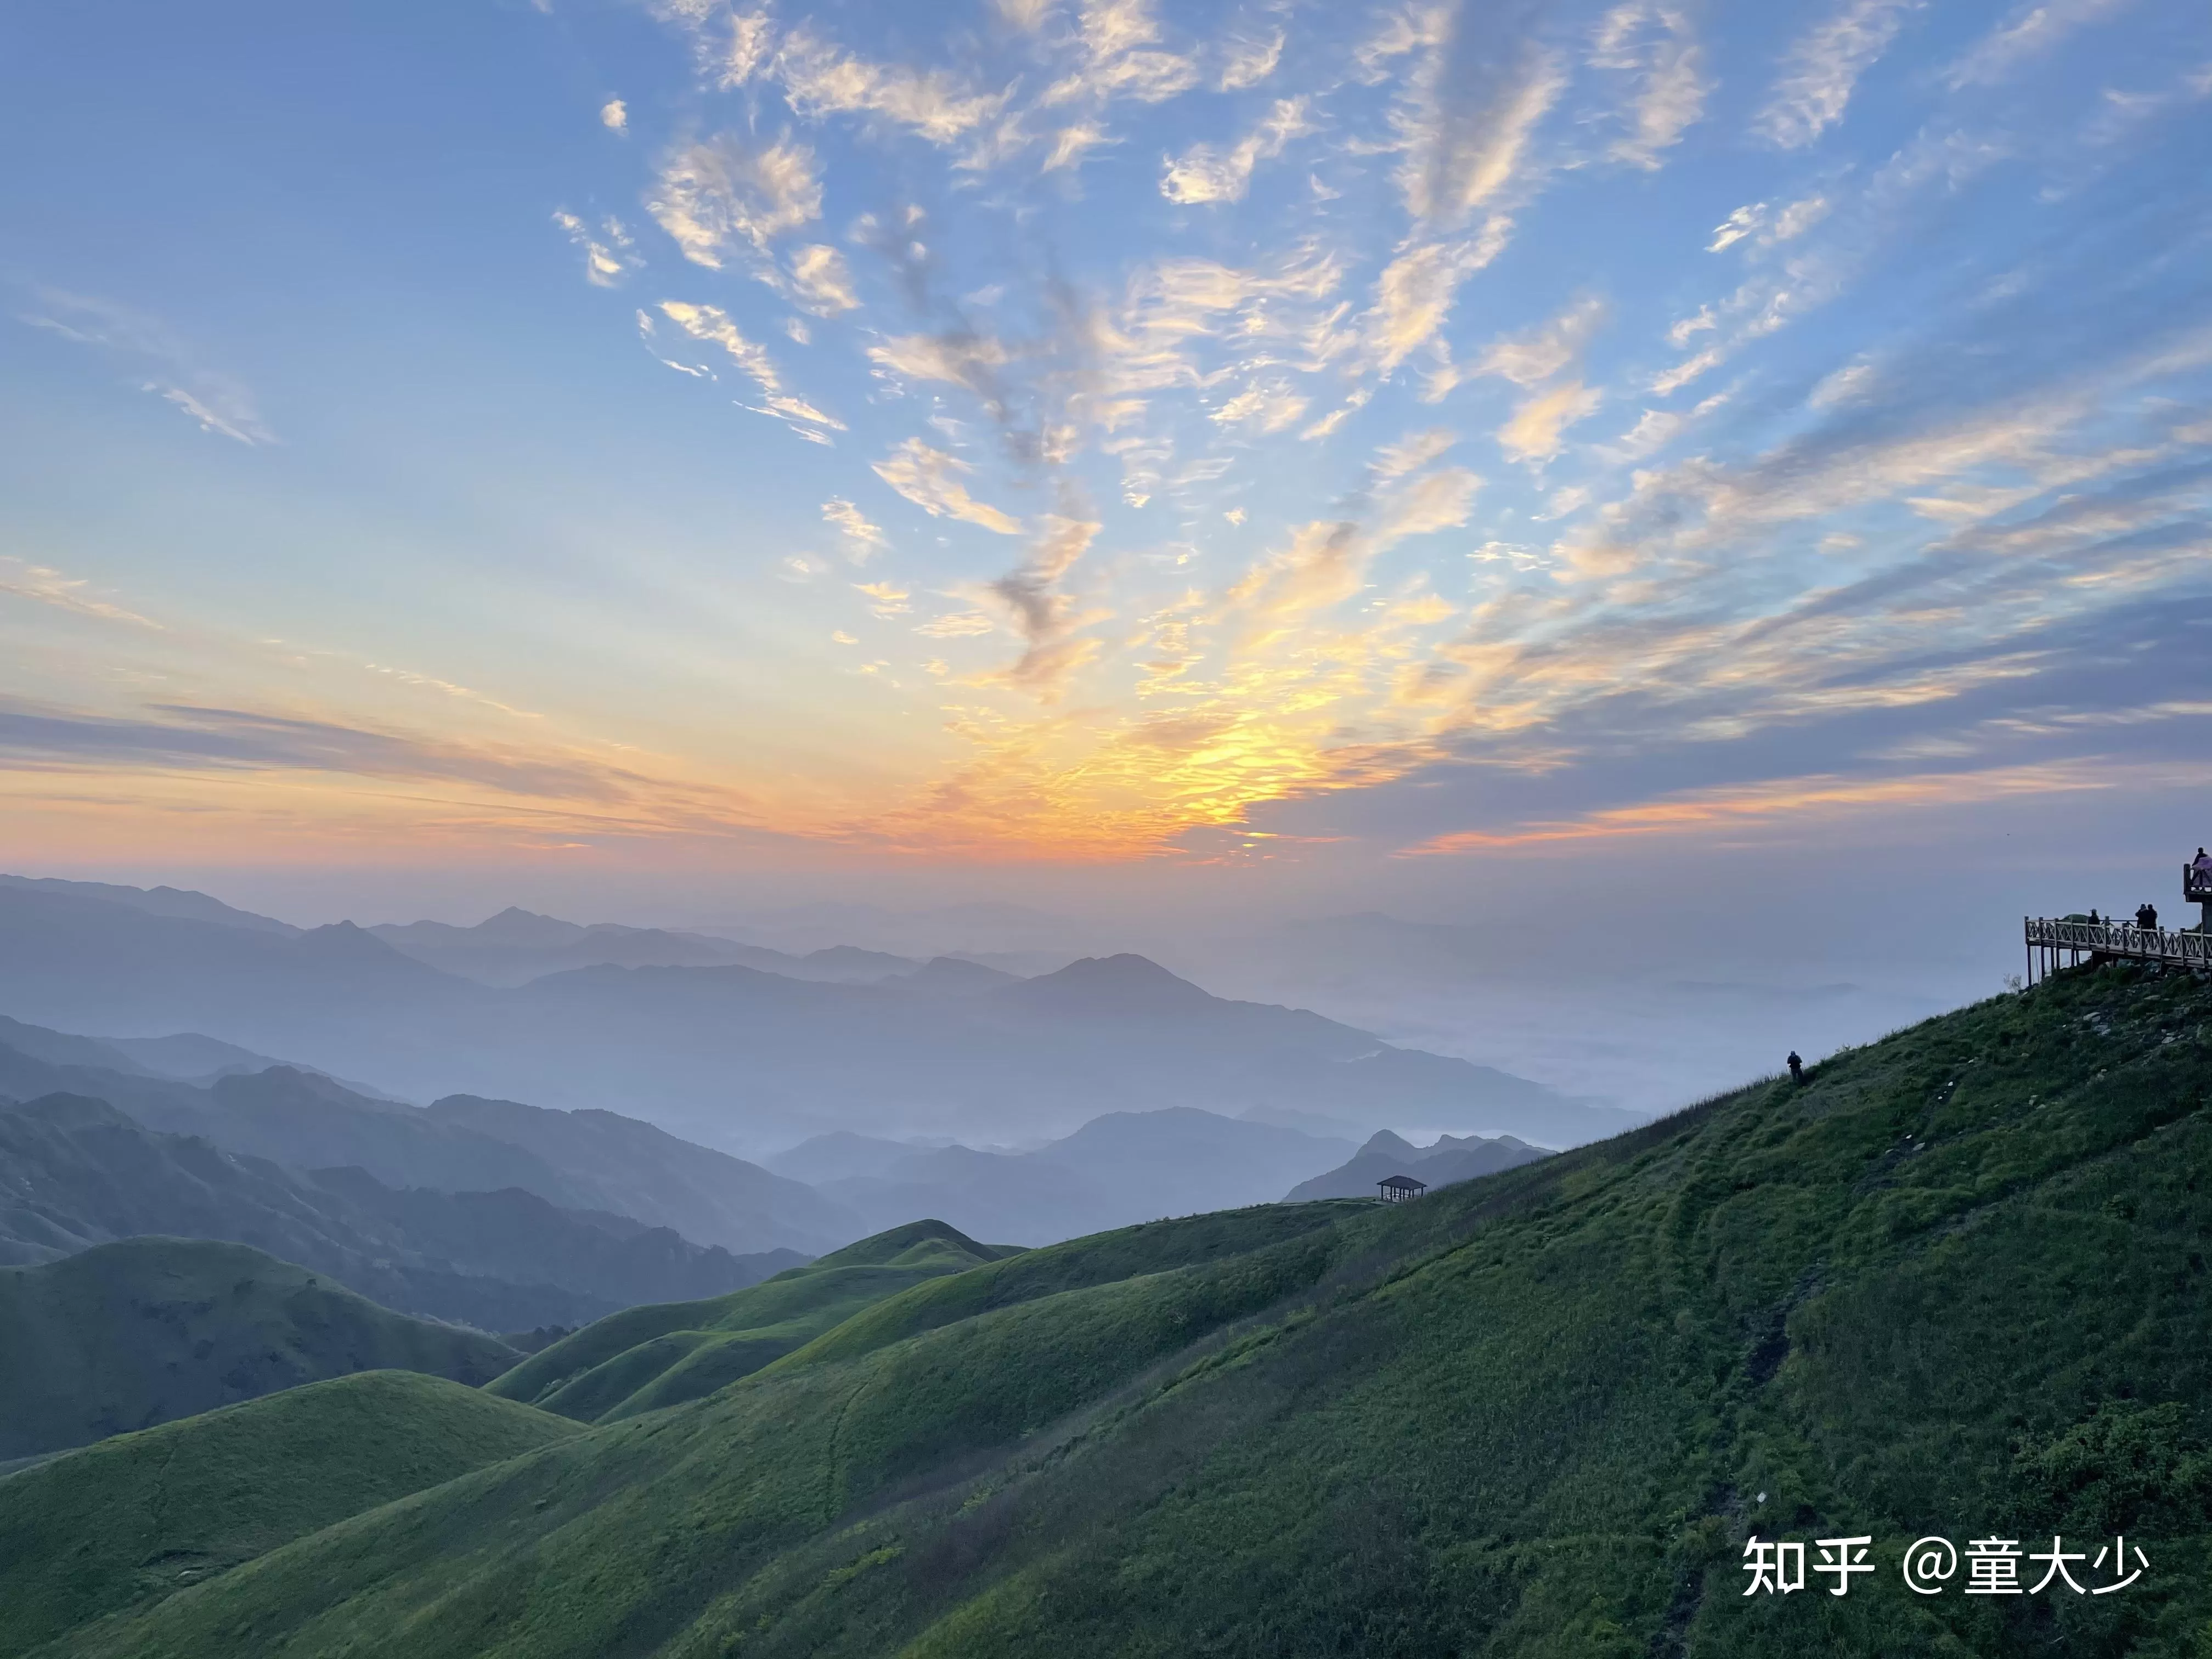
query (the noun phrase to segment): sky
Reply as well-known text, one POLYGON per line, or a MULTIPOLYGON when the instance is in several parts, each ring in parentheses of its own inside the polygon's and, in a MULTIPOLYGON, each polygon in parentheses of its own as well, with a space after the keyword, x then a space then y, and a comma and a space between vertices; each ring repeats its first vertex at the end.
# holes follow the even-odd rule
POLYGON ((27 873, 183 879, 319 921, 360 904, 471 920, 510 901, 656 920, 771 896, 1002 896, 1115 913, 1396 911, 1530 929, 1804 906, 1838 938, 1904 914, 2014 931, 1961 957, 1983 980, 2040 902, 2166 901, 2172 855, 2211 836, 2212 11, 2145 0, 1170 4, 1153 0, 732 5, 718 0, 175 6, 85 0, 0 20, 0 862, 27 873))

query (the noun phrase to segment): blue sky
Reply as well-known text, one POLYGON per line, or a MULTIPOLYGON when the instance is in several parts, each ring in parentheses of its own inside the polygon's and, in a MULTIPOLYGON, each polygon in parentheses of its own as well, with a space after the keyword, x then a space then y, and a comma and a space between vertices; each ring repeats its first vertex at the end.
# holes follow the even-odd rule
POLYGON ((4 22, 0 352, 0 854, 35 870, 354 869, 615 890, 773 872, 1150 871, 1178 891, 1263 865, 1301 899, 1514 881, 1515 860, 1636 848, 1657 859, 1902 844, 1923 875, 1967 857, 1995 815, 2025 814, 2105 850, 2190 832, 2209 777, 2212 325, 2203 157, 2212 152, 2212 14, 2143 1, 1363 6, 1012 0, 965 5, 489 3, 426 6, 20 8, 4 22))

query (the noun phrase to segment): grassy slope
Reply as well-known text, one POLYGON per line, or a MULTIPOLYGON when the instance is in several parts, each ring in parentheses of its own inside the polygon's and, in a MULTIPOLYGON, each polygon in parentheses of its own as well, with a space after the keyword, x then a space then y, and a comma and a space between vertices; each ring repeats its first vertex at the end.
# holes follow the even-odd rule
POLYGON ((865 1308, 776 1363, 779 1372, 857 1358, 896 1341, 1002 1308, 1048 1296, 1241 1255, 1306 1233, 1342 1218, 1349 1207, 1335 1203, 1266 1206, 1136 1225, 1052 1247, 1025 1251, 975 1270, 931 1279, 865 1308))
POLYGON ((834 1340, 686 1408, 613 1425, 355 1518, 58 1650, 87 1654, 562 1655, 1541 1655, 2202 1654, 2212 1649, 2212 1461, 2202 1443, 2212 1401, 2212 985, 2106 970, 1965 1011, 1823 1064, 1809 1088, 1764 1083, 1633 1135, 1497 1176, 1166 1271, 1043 1295, 847 1356, 834 1340), (2154 1571, 2120 1596, 2002 1601, 1913 1597, 1895 1579, 1898 1546, 1919 1534, 2037 1536, 2125 1531, 2147 1544, 2154 1571), (1873 1533, 1883 1571, 1850 1594, 1744 1601, 1739 1553, 1748 1534, 1873 1533))
POLYGON ((312 1384, 71 1451, 0 1484, 0 1655, 13 1659, 63 1631, 160 1598, 354 1513, 576 1433, 568 1421, 432 1376, 380 1370, 312 1384))
POLYGON ((942 1223, 924 1220, 891 1229, 745 1290, 699 1301, 642 1306, 600 1320, 543 1351, 494 1383, 493 1392, 583 1421, 605 1421, 702 1396, 772 1362, 878 1301, 929 1279, 957 1273, 1000 1258, 1001 1250, 977 1243, 942 1223))
POLYGON ((241 1244, 151 1237, 118 1241, 36 1267, 0 1269, 0 1457, 78 1445, 319 1379, 385 1367, 427 1372, 474 1385, 499 1374, 515 1355, 491 1336, 392 1313, 301 1268, 241 1244))

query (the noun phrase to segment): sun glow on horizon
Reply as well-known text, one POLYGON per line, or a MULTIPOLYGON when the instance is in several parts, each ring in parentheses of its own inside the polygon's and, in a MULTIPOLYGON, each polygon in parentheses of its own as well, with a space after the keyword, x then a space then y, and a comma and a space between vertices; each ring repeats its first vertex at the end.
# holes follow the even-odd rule
MULTIPOLYGON (((2183 765, 2212 706, 2189 629, 2207 593, 2212 340, 2188 258, 2202 196, 2173 195, 2212 118, 2211 33, 2203 18, 2070 13, 2022 48, 2014 9, 1996 1, 1844 39, 1818 4, 1711 18, 1629 0, 1504 20, 1456 1, 1316 12, 1119 0, 977 8, 962 31, 708 3, 652 8, 653 32, 563 17, 599 66, 593 98, 520 74, 443 140, 503 190, 514 222, 433 203, 398 215, 367 180, 422 157, 383 105, 349 106, 358 131, 284 112, 301 146, 358 145, 302 213, 334 249, 352 211, 429 274, 402 305, 317 298, 331 253, 249 204, 232 215, 259 307, 287 308, 288 353, 261 349, 258 313, 165 254, 147 278, 68 254, 61 222, 26 198, 46 249, 14 297, 27 515, 0 556, 0 787, 12 848, 222 847, 301 859, 368 848, 644 856, 680 844, 961 862, 1236 861, 1352 843, 1378 860, 1795 821, 2196 776, 2183 765), (2155 648, 2166 692, 2126 685, 2115 653, 2155 648)), ((222 205, 243 165, 228 134, 185 125, 198 205, 222 205)), ((223 71, 247 106, 303 44, 281 30, 223 71)), ((162 245, 208 245, 188 216, 162 245)))

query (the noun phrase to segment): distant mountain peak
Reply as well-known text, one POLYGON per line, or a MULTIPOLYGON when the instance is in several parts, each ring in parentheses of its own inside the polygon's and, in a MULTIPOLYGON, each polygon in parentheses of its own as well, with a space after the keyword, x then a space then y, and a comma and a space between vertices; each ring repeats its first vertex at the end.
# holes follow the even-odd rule
POLYGON ((511 905, 477 926, 480 928, 489 928, 504 924, 522 923, 544 923, 560 920, 542 914, 532 912, 519 906, 511 905))
POLYGON ((1148 958, 1134 953, 1121 953, 1104 957, 1083 957, 1054 972, 1030 981, 1034 986, 1100 991, 1141 989, 1156 993, 1170 993, 1181 998, 1212 1000, 1210 994, 1148 958))
POLYGON ((1416 1160, 1426 1155, 1422 1149, 1418 1149, 1393 1132, 1385 1130, 1376 1133, 1359 1150, 1359 1156, 1377 1155, 1407 1160, 1416 1160))
POLYGON ((341 921, 307 930, 297 941, 301 945, 328 954, 362 958, 376 958, 418 965, 373 933, 349 921, 341 921))
POLYGON ((1194 1015, 1221 1005, 1208 993, 1142 956, 1127 952, 1108 957, 1084 957, 1056 971, 998 988, 992 995, 1038 1012, 1075 1017, 1153 1018, 1194 1015))
POLYGON ((510 906, 466 931, 477 940, 520 945, 556 945, 567 944, 581 938, 590 931, 581 925, 525 909, 518 906, 510 906))
POLYGON ((917 988, 975 989, 1019 983, 1019 976, 963 958, 939 955, 912 973, 900 976, 897 982, 917 988))

